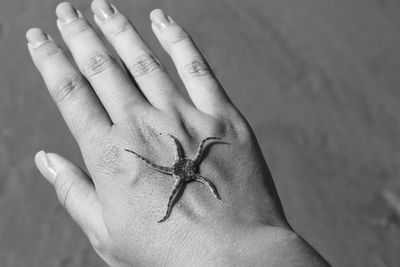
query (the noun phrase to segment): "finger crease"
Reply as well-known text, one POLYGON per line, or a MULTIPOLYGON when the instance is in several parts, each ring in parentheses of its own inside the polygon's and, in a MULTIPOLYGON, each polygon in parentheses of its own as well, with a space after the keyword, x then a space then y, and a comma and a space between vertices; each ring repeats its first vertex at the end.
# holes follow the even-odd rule
POLYGON ((89 77, 94 76, 98 74, 111 67, 111 66, 113 62, 112 57, 106 54, 99 54, 92 57, 83 65, 82 70, 82 71, 86 77, 89 77))
POLYGON ((84 80, 82 76, 77 74, 69 77, 65 78, 57 83, 54 87, 55 100, 58 102, 61 102, 68 96, 77 89, 83 86, 84 80))
POLYGON ((132 64, 130 69, 133 77, 136 78, 152 72, 156 70, 161 69, 161 66, 160 62, 151 55, 145 55, 136 59, 134 64, 132 64))
POLYGON ((208 64, 203 60, 199 59, 200 60, 195 60, 185 66, 184 68, 187 73, 191 75, 198 76, 205 76, 210 74, 211 72, 211 70, 208 64))

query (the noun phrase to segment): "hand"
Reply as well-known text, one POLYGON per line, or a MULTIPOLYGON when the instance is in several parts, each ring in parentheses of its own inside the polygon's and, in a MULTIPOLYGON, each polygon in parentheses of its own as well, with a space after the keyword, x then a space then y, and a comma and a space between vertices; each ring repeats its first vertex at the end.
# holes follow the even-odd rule
POLYGON ((129 21, 113 6, 102 0, 95 0, 92 4, 96 23, 113 47, 124 64, 123 69, 81 14, 68 3, 62 3, 56 8, 58 28, 78 67, 74 66, 53 39, 39 29, 30 29, 27 34, 29 51, 53 98, 81 149, 89 174, 57 154, 38 152, 35 159, 38 169, 54 186, 60 201, 83 230, 100 256, 111 266, 156 265, 182 265, 219 266, 262 265, 268 262, 269 266, 328 266, 325 261, 293 231, 286 220, 270 174, 255 137, 246 121, 232 103, 214 76, 204 58, 183 28, 160 10, 154 10, 150 15, 153 31, 164 49, 171 57, 186 88, 191 101, 190 103, 177 88, 155 56, 146 45, 129 21), (208 137, 219 137, 220 141, 206 143, 204 151, 195 163, 199 168, 180 169, 181 179, 176 175, 179 169, 169 169, 175 163, 177 152, 174 143, 180 143, 186 159, 193 159, 201 140, 208 137), (148 162, 167 167, 161 170, 148 162))

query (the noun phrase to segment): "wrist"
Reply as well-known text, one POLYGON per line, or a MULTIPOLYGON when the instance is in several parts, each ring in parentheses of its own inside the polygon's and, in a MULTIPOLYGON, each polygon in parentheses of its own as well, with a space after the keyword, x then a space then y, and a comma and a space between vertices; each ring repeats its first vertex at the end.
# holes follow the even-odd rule
POLYGON ((289 267, 294 266, 325 267, 330 266, 306 241, 293 231, 279 227, 263 226, 258 227, 224 229, 226 230, 210 236, 202 235, 202 240, 196 240, 187 247, 178 249, 178 252, 173 253, 178 257, 170 257, 169 266, 266 266, 285 266, 289 267))
POLYGON ((231 261, 226 266, 281 266, 292 267, 297 266, 320 267, 328 267, 330 266, 315 249, 310 246, 304 239, 292 230, 279 227, 269 226, 263 226, 250 230, 240 241, 240 245, 232 252, 230 257, 231 261))

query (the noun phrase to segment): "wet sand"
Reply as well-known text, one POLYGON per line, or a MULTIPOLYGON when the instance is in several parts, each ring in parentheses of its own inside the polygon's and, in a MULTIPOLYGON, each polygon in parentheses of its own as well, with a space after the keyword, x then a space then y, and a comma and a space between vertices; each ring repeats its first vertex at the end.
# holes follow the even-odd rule
MULTIPOLYGON (((147 15, 154 7, 163 8, 190 31, 233 100, 253 126, 270 167, 288 217, 293 226, 335 266, 363 267, 367 266, 390 267, 398 266, 400 261, 400 107, 398 103, 400 99, 400 2, 393 0, 338 0, 334 1, 314 0, 293 1, 285 0, 219 0, 184 0, 153 1, 115 1, 135 23, 145 38, 168 66, 172 66, 152 35, 147 15)), ((58 203, 53 189, 39 174, 33 165, 33 154, 40 149, 60 153, 82 165, 78 149, 48 94, 25 49, 25 31, 31 26, 40 26, 60 42, 60 37, 56 30, 54 9, 58 2, 47 0, 1 0, 0 6, 0 266, 103 266, 82 233, 58 203)), ((71 1, 90 17, 90 1, 71 1)))

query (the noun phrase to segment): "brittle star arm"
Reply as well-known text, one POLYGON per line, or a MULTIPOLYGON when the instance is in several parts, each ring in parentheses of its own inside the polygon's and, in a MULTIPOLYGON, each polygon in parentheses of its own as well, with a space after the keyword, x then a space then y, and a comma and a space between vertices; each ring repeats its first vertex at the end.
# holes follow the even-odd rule
POLYGON ((143 157, 137 153, 131 150, 126 149, 124 150, 135 155, 148 166, 153 169, 159 172, 166 174, 172 174, 172 168, 158 165, 153 163, 147 159, 143 157))
POLYGON ((172 135, 171 134, 167 134, 173 141, 174 142, 175 150, 175 161, 177 161, 183 158, 184 157, 183 152, 182 146, 181 145, 177 138, 176 138, 172 135))
POLYGON ((172 209, 172 208, 180 194, 183 188, 184 183, 184 179, 178 177, 178 179, 176 179, 176 181, 170 195, 168 203, 167 210, 165 215, 162 219, 157 222, 160 223, 161 223, 165 221, 170 216, 172 209))
POLYGON ((195 181, 197 181, 204 184, 204 185, 208 186, 211 191, 212 191, 214 195, 218 200, 222 201, 222 199, 221 199, 217 189, 215 186, 209 179, 198 174, 196 174, 193 179, 195 181))
POLYGON ((197 151, 193 159, 193 160, 197 165, 200 161, 202 156, 203 151, 204 153, 205 143, 209 140, 213 140, 215 142, 219 140, 221 140, 221 138, 217 137, 210 137, 203 139, 200 143, 198 147, 197 151))

